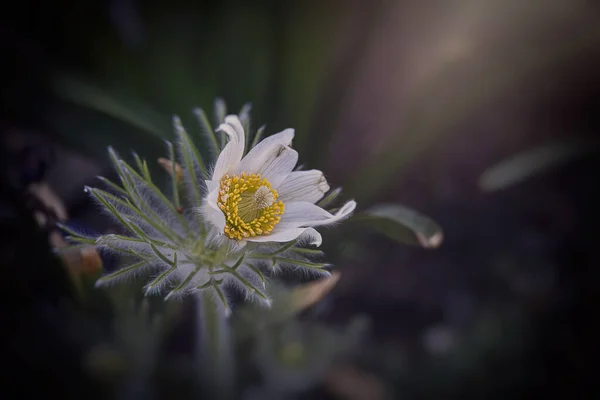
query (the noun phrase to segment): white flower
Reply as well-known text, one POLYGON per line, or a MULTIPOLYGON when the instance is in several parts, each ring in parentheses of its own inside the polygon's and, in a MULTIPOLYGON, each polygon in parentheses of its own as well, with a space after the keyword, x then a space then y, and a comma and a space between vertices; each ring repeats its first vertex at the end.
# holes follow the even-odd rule
POLYGON ((206 181, 208 192, 202 212, 206 220, 216 227, 218 231, 231 239, 243 242, 288 242, 300 237, 309 239, 309 243, 319 246, 322 240, 320 235, 313 227, 332 224, 349 216, 356 207, 355 201, 349 201, 334 215, 315 204, 329 190, 329 186, 322 172, 318 170, 293 171, 298 161, 298 153, 290 147, 294 136, 294 129, 286 129, 261 141, 243 158, 246 140, 243 127, 238 117, 230 114, 217 130, 227 134, 228 142, 218 157, 210 180, 206 181))
MULTIPOLYGON (((96 188, 86 189, 102 210, 121 226, 120 234, 87 235, 63 226, 72 242, 96 246, 99 251, 119 255, 124 266, 105 275, 96 282, 99 287, 125 279, 146 278, 145 295, 160 294, 167 299, 198 293, 212 297, 226 315, 231 308, 232 293, 238 292, 248 299, 254 299, 267 306, 271 303, 266 284, 280 269, 289 267, 313 275, 327 275, 330 264, 315 261, 324 254, 320 250, 305 248, 306 243, 320 245, 322 237, 313 227, 335 223, 349 216, 356 206, 354 201, 347 202, 335 215, 314 204, 330 189, 321 171, 293 171, 298 159, 298 153, 290 147, 295 131, 287 129, 260 142, 261 128, 251 142, 257 143, 244 158, 246 138, 242 122, 249 123, 249 115, 218 117, 221 124, 217 130, 227 133, 229 141, 222 149, 217 138, 202 109, 196 109, 206 141, 218 156, 210 175, 201 153, 183 127, 179 118, 173 117, 177 143, 166 142, 168 158, 158 160, 171 176, 170 194, 163 192, 154 182, 146 161, 134 153, 135 167, 130 165, 111 149, 109 153, 119 179, 118 183, 102 178, 107 190, 96 188), (258 242, 246 247, 249 241, 258 242), (208 190, 203 192, 205 181, 208 190)), ((339 187, 318 203, 324 206, 336 198, 340 192, 339 187)))

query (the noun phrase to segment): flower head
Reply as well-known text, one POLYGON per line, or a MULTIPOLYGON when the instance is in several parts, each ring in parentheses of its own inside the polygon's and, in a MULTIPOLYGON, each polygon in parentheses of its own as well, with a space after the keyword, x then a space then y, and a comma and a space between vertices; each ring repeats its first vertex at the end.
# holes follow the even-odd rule
POLYGON ((165 294, 165 299, 201 291, 211 293, 227 314, 230 307, 231 290, 239 290, 249 299, 256 299, 267 305, 271 304, 265 285, 269 275, 286 266, 318 274, 328 274, 325 264, 313 261, 322 252, 303 246, 307 244, 320 245, 322 238, 313 227, 333 223, 349 216, 356 206, 351 200, 333 214, 321 208, 340 193, 338 188, 322 198, 330 189, 321 171, 293 171, 299 155, 290 147, 295 131, 288 129, 258 142, 262 129, 258 131, 248 154, 244 157, 246 138, 244 124, 248 125, 248 114, 224 116, 218 129, 227 135, 227 144, 221 146, 203 111, 197 108, 196 114, 207 137, 207 143, 218 156, 210 174, 199 150, 193 143, 177 117, 173 119, 178 141, 175 146, 167 141, 168 158, 159 158, 159 164, 171 174, 170 194, 163 193, 153 181, 146 161, 134 154, 136 169, 123 160, 111 148, 109 153, 120 179, 120 185, 101 177, 108 189, 85 188, 102 209, 122 227, 123 233, 89 236, 64 227, 73 242, 96 245, 100 250, 116 253, 129 262, 126 266, 102 277, 96 285, 108 284, 124 278, 143 276, 149 279, 145 287, 146 294, 165 294))
POLYGON ((319 233, 312 227, 334 223, 349 216, 357 204, 353 201, 348 202, 334 215, 316 205, 330 188, 322 172, 317 170, 301 171, 294 171, 299 155, 290 145, 294 136, 294 129, 287 129, 263 140, 243 156, 246 142, 244 129, 238 117, 234 115, 225 117, 225 123, 220 125, 218 131, 225 132, 229 140, 218 158, 210 180, 206 181, 208 195, 202 211, 208 221, 221 233, 233 240, 256 242, 286 242, 302 237, 309 237, 311 244, 320 245, 322 239, 319 233))

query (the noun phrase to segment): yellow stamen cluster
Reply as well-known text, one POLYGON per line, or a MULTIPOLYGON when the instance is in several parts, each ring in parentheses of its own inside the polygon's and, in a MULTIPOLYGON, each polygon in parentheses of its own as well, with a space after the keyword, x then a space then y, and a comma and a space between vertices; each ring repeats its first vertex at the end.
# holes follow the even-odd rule
POLYGON ((222 179, 220 185, 217 204, 227 218, 224 232, 229 238, 240 240, 250 237, 269 234, 280 220, 284 210, 284 205, 281 201, 277 201, 278 193, 265 178, 261 178, 260 174, 249 174, 243 173, 239 175, 225 175, 222 179))

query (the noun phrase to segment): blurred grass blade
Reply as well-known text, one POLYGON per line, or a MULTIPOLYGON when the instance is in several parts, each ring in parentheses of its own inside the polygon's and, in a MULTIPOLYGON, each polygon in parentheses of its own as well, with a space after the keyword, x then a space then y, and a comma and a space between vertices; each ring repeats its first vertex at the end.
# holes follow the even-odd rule
POLYGON ((291 289, 275 285, 270 286, 269 291, 273 299, 273 304, 270 310, 266 313, 264 309, 251 305, 247 305, 239 310, 234 321, 234 329, 238 341, 244 341, 258 334, 262 334, 265 330, 294 318, 298 314, 313 306, 325 297, 337 284, 341 276, 340 272, 336 270, 331 273, 331 276, 326 277, 296 286, 291 289))
POLYGON ((223 123, 227 114, 227 107, 225 101, 221 98, 216 98, 214 102, 214 108, 215 126, 217 126, 223 123))
POLYGON ((120 120, 128 123, 157 137, 162 138, 170 132, 167 118, 162 118, 157 112, 151 111, 141 104, 136 104, 130 99, 126 100, 124 96, 115 96, 110 94, 106 91, 94 86, 70 77, 59 77, 54 82, 54 90, 60 97, 81 106, 89 108, 103 113, 120 120))
POLYGON ((70 247, 58 249, 57 252, 64 264, 74 287, 80 296, 85 296, 83 281, 82 280, 85 275, 95 277, 102 271, 103 265, 102 259, 97 251, 95 246, 91 245, 86 246, 70 247))
POLYGON ((256 132, 253 139, 251 144, 248 148, 248 151, 254 147, 259 143, 262 138, 266 125, 262 125, 256 132))
POLYGON ((436 248, 440 246, 443 240, 443 233, 441 227, 431 219, 409 208, 396 204, 382 204, 375 206, 361 214, 358 214, 351 220, 368 226, 396 241, 407 244, 417 244, 425 248, 436 248))
POLYGON ((304 284, 292 289, 290 295, 292 299, 290 312, 295 313, 301 312, 314 305, 325 297, 337 284, 340 278, 341 274, 338 270, 331 272, 331 276, 304 284))
POLYGON ((214 131, 206 114, 201 108, 196 107, 193 111, 197 118, 201 129, 202 134, 208 137, 213 157, 219 154, 220 150, 220 146, 218 140, 217 135, 214 131))
POLYGON ((516 184, 538 174, 583 155, 590 151, 597 151, 599 148, 598 143, 591 143, 588 141, 569 141, 567 142, 554 142, 520 153, 497 164, 485 171, 481 176, 479 182, 479 187, 484 191, 489 192, 503 189, 514 184, 516 184))
POLYGON ((341 193, 342 192, 342 188, 336 188, 328 193, 325 197, 318 202, 317 203, 318 207, 324 208, 334 202, 341 193))
MULTIPOLYGON (((225 101, 221 98, 217 98, 214 102, 214 111, 215 125, 218 130, 218 126, 223 123, 227 114, 227 107, 225 101)), ((226 143, 226 135, 221 134, 220 137, 220 148, 224 148, 226 143)))
POLYGON ((251 143, 250 124, 251 126, 250 114, 252 107, 251 103, 245 103, 241 109, 238 115, 244 129, 245 134, 246 138, 246 152, 247 152, 251 143))

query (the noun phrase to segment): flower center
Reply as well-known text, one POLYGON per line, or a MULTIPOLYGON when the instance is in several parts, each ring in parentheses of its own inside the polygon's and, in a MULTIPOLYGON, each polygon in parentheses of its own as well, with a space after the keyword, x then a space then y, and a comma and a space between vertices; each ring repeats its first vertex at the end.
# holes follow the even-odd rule
POLYGON ((227 219, 224 232, 229 238, 240 240, 244 238, 269 234, 278 222, 284 211, 284 205, 281 201, 277 201, 278 195, 277 191, 272 188, 269 182, 258 174, 250 174, 243 173, 239 175, 226 175, 221 179, 217 203, 227 219))

